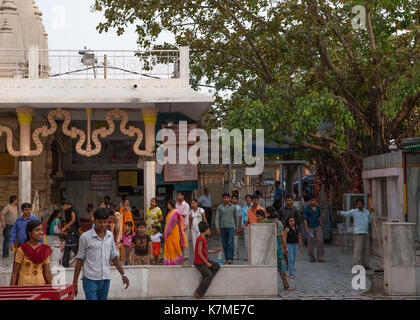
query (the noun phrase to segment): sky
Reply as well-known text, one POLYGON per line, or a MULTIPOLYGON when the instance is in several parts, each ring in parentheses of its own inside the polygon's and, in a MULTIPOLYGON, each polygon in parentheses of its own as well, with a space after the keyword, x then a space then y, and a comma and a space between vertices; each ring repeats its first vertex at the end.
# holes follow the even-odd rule
MULTIPOLYGON (((77 50, 82 49, 86 46, 88 49, 97 50, 109 49, 116 50, 124 50, 137 49, 137 36, 135 32, 135 26, 130 26, 123 36, 117 36, 115 30, 111 30, 107 33, 100 34, 96 29, 98 23, 105 20, 102 12, 92 12, 91 7, 94 3, 94 0, 36 0, 37 5, 43 13, 43 19, 49 38, 49 48, 56 50, 77 50)), ((166 34, 159 40, 171 42, 174 41, 172 35, 166 34)))

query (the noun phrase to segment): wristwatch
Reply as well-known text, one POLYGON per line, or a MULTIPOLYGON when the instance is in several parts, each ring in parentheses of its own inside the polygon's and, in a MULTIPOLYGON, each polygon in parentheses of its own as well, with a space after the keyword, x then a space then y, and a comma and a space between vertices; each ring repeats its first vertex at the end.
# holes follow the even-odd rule
POLYGON ((122 277, 124 277, 128 278, 126 274, 123 274, 122 277))

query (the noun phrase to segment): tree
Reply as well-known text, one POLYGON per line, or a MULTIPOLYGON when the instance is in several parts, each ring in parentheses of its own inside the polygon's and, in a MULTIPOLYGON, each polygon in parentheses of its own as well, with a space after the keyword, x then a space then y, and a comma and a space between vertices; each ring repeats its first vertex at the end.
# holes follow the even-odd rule
MULTIPOLYGON (((305 151, 307 157, 316 160, 326 180, 338 180, 328 175, 345 176, 347 180, 354 179, 354 191, 361 190, 362 157, 386 152, 390 139, 402 139, 420 134, 420 68, 419 61, 420 17, 420 0, 364 0, 362 8, 358 7, 360 0, 323 1, 319 0, 180 0, 176 1, 166 0, 96 0, 95 9, 104 12, 106 20, 97 27, 101 33, 115 26, 119 34, 123 33, 128 24, 136 23, 140 47, 151 47, 162 32, 170 32, 175 35, 176 45, 189 45, 191 49, 191 68, 192 84, 196 89, 201 84, 214 85, 216 90, 216 104, 207 117, 212 125, 222 125, 229 128, 264 128, 267 141, 285 142, 305 151), (358 12, 359 24, 353 20, 352 8, 364 10, 358 12)), ((171 46, 167 43, 159 48, 171 46)))

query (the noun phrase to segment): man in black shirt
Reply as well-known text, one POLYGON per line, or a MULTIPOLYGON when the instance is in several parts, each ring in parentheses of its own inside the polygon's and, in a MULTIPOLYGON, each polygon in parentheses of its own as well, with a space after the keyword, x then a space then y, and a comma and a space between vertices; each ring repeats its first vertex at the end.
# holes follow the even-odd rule
POLYGON ((287 195, 285 200, 286 206, 284 207, 279 210, 279 218, 285 227, 286 227, 288 220, 288 218, 292 217, 295 218, 296 226, 300 227, 301 222, 300 220, 300 216, 298 211, 293 205, 293 198, 291 195, 287 195))
POLYGON ((65 238, 65 247, 63 255, 62 262, 63 267, 69 267, 70 254, 72 250, 75 255, 77 255, 78 251, 80 233, 79 235, 79 229, 81 225, 79 215, 77 209, 73 208, 71 203, 68 201, 64 201, 62 205, 65 212, 65 225, 62 230, 66 235, 65 238))

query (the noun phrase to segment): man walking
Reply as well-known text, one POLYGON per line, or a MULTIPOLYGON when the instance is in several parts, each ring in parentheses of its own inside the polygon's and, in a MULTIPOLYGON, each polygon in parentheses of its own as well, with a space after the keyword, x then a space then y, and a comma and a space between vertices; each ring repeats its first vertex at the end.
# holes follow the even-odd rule
POLYGON ((72 204, 68 201, 63 201, 63 209, 65 212, 65 221, 66 223, 62 230, 66 235, 65 238, 65 247, 62 260, 62 267, 69 267, 70 255, 72 251, 76 256, 78 252, 79 240, 80 235, 79 232, 79 228, 81 225, 78 213, 76 209, 72 207, 72 204))
POLYGON ((366 270, 370 269, 368 264, 369 258, 369 225, 372 221, 372 217, 369 211, 364 208, 364 201, 360 199, 356 201, 356 208, 348 211, 337 211, 338 214, 345 217, 352 216, 354 220, 354 229, 353 236, 354 242, 353 265, 360 265, 364 266, 366 270))
POLYGON ((314 241, 316 241, 318 261, 324 263, 326 262, 324 258, 323 237, 322 226, 322 222, 320 213, 320 209, 314 196, 312 196, 310 200, 310 205, 305 208, 304 213, 304 221, 305 231, 308 236, 308 250, 310 258, 311 263, 316 261, 314 253, 314 241))
MULTIPOLYGON (((31 203, 22 203, 21 208, 23 214, 21 217, 17 218, 12 228, 10 238, 10 248, 13 252, 14 246, 18 248, 21 244, 25 242, 27 237, 26 231, 26 227, 29 221, 36 220, 40 220, 36 217, 31 215, 32 207, 31 203)), ((41 239, 40 244, 44 241, 41 239)))
POLYGON ((18 217, 18 210, 17 203, 18 205, 18 200, 16 196, 11 196, 9 199, 9 203, 3 209, 0 214, 0 219, 3 230, 4 241, 3 242, 3 248, 2 259, 8 259, 9 257, 10 237, 13 226, 18 217))
MULTIPOLYGON (((183 199, 185 199, 185 195, 183 191, 178 191, 177 193, 177 197, 176 208, 181 214, 184 218, 184 225, 185 229, 184 230, 187 236, 188 243, 191 238, 190 230, 189 226, 190 214, 190 207, 186 201, 183 199)), ((189 258, 189 246, 187 245, 183 248, 183 252, 184 260, 188 260, 189 258)))
POLYGON ((80 240, 79 250, 76 257, 77 261, 74 274, 73 283, 75 290, 75 297, 78 293, 78 282, 81 269, 83 265, 83 289, 87 300, 107 300, 110 284, 111 274, 110 261, 112 261, 121 275, 123 284, 125 284, 127 289, 129 285, 129 280, 124 271, 118 256, 118 252, 116 248, 114 238, 111 232, 107 230, 108 219, 108 215, 105 208, 98 208, 94 213, 94 219, 95 227, 81 235, 80 240))
POLYGON ((293 198, 291 195, 287 195, 285 201, 285 206, 280 209, 279 214, 280 221, 282 222, 285 228, 289 218, 295 218, 296 225, 300 228, 300 218, 298 210, 293 206, 293 198))
POLYGON ((212 216, 212 205, 211 196, 208 188, 206 186, 204 189, 204 194, 203 194, 197 199, 201 207, 205 212, 207 222, 209 225, 210 230, 211 230, 212 216))
POLYGON ((221 236, 222 240, 222 244, 227 264, 233 264, 234 238, 234 231, 238 223, 236 208, 233 204, 230 203, 230 195, 227 193, 223 194, 223 199, 224 203, 218 206, 216 214, 216 219, 215 223, 217 234, 221 236))

